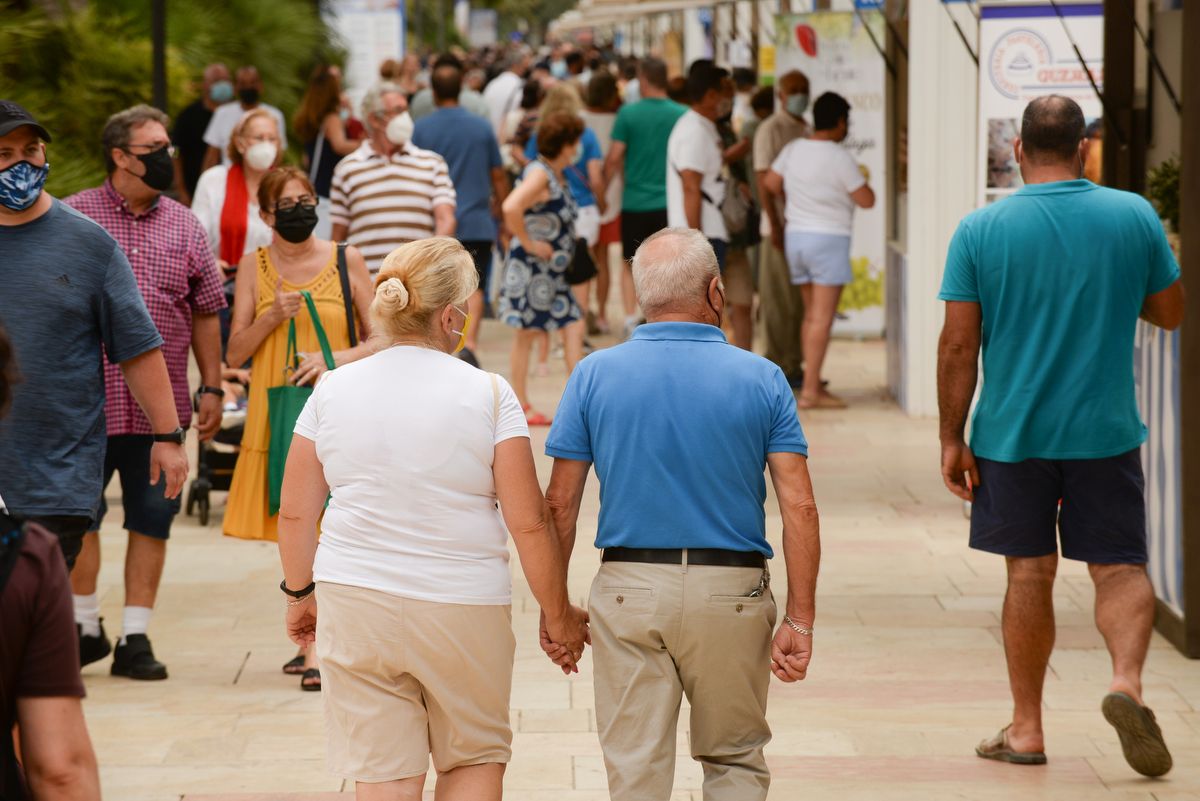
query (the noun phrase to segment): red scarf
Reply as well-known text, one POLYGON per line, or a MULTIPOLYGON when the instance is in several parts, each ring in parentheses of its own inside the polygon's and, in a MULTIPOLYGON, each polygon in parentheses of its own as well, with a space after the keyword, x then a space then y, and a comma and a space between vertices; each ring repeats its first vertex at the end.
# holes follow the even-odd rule
POLYGON ((225 194, 220 220, 219 258, 230 265, 230 269, 235 269, 243 254, 247 232, 249 199, 247 190, 244 171, 241 165, 234 164, 229 168, 226 181, 225 194))

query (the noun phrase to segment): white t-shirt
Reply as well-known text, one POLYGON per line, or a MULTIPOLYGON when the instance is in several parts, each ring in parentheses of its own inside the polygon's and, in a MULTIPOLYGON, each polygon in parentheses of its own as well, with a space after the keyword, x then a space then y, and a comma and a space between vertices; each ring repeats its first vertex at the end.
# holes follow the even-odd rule
POLYGON ((786 231, 851 235, 855 204, 849 195, 865 185, 866 181, 851 153, 839 144, 828 140, 796 139, 786 145, 771 165, 771 170, 783 177, 786 202, 785 211, 786 231))
POLYGON ((444 353, 421 347, 397 346, 329 372, 319 382, 297 421, 295 432, 313 441, 331 491, 314 566, 315 580, 371 589, 420 600, 472 605, 501 605, 511 603, 508 533, 497 506, 493 467, 495 445, 510 438, 530 436, 518 398, 505 380, 497 377, 495 394, 491 375, 444 353))
POLYGON ((688 227, 684 206, 682 179, 680 173, 684 169, 702 173, 701 188, 708 198, 701 201, 701 231, 710 239, 728 240, 728 234, 720 206, 725 197, 726 185, 722 178, 722 141, 714 123, 690 108, 676 123, 668 139, 666 177, 668 223, 670 227, 688 227))
MULTIPOLYGON (((612 131, 615 124, 616 113, 604 113, 585 110, 580 113, 586 126, 591 128, 599 141, 602 153, 607 159, 612 143, 612 131)), ((606 203, 606 210, 601 219, 601 225, 610 222, 620 214, 623 188, 623 176, 619 171, 613 177, 606 189, 605 195, 606 203)))
POLYGON ((503 133, 505 119, 508 113, 519 108, 523 90, 524 80, 514 73, 506 70, 488 83, 483 92, 483 98, 488 107, 493 129, 499 140, 503 133))
MULTIPOLYGON (((226 165, 230 163, 228 155, 228 146, 233 130, 246 112, 238 101, 233 101, 217 107, 213 114, 202 138, 209 145, 217 148, 221 152, 222 164, 226 165)), ((280 139, 280 152, 287 149, 286 124, 283 114, 277 107, 261 102, 258 107, 271 113, 276 120, 280 139)))
MULTIPOLYGON (((226 186, 229 170, 227 166, 217 165, 201 173, 193 196, 192 211, 205 229, 213 254, 220 254, 220 224, 226 193, 226 186)), ((261 219, 256 195, 251 193, 248 197, 247 210, 247 226, 243 254, 254 252, 258 248, 270 245, 274 231, 261 219)))

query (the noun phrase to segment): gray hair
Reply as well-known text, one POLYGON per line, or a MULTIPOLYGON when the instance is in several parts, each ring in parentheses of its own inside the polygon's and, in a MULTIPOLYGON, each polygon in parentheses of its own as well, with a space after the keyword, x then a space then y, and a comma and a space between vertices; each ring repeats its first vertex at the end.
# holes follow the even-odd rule
POLYGON ((376 83, 369 88, 363 96, 361 103, 362 122, 369 132, 375 132, 371 119, 376 114, 382 113, 385 107, 383 101, 384 95, 393 94, 405 95, 404 90, 396 83, 389 81, 382 81, 376 83))
POLYGON ((130 144, 133 129, 149 122, 157 122, 169 129, 170 121, 168 116, 160 110, 145 104, 140 104, 133 107, 116 113, 108 118, 102 131, 102 143, 107 170, 111 174, 117 168, 110 152, 114 149, 126 150, 130 144))
POLYGON ((711 280, 721 275, 714 250, 706 237, 699 230, 683 228, 666 228, 652 235, 641 243, 632 259, 632 272, 637 298, 645 314, 651 316, 675 309, 689 309, 703 303, 711 280))

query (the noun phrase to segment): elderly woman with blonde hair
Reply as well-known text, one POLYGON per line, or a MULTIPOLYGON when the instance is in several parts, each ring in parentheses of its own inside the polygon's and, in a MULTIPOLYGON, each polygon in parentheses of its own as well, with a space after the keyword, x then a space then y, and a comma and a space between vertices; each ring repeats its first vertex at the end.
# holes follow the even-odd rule
POLYGON ((586 613, 568 604, 565 569, 536 475, 526 420, 509 383, 454 358, 470 322, 464 305, 478 283, 471 255, 453 238, 432 238, 403 245, 383 260, 370 313, 379 352, 324 375, 297 422, 284 479, 279 532, 289 635, 299 644, 315 642, 322 666, 330 769, 355 781, 358 800, 420 799, 430 758, 439 774, 437 791, 441 801, 499 799, 512 738, 508 715, 514 652, 507 539, 511 531, 526 578, 545 616, 544 637, 570 653, 563 670, 573 669, 587 638, 586 613))

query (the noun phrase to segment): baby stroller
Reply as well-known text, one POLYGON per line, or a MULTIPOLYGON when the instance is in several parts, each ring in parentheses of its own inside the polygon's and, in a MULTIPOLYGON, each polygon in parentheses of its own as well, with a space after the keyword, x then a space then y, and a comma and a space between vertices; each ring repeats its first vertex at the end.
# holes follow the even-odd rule
POLYGON ((222 417, 221 428, 212 440, 198 443, 197 476, 190 484, 186 500, 186 513, 190 516, 197 510, 201 526, 208 526, 211 502, 210 493, 214 490, 228 492, 239 454, 246 414, 244 406, 240 408, 226 408, 222 417))

